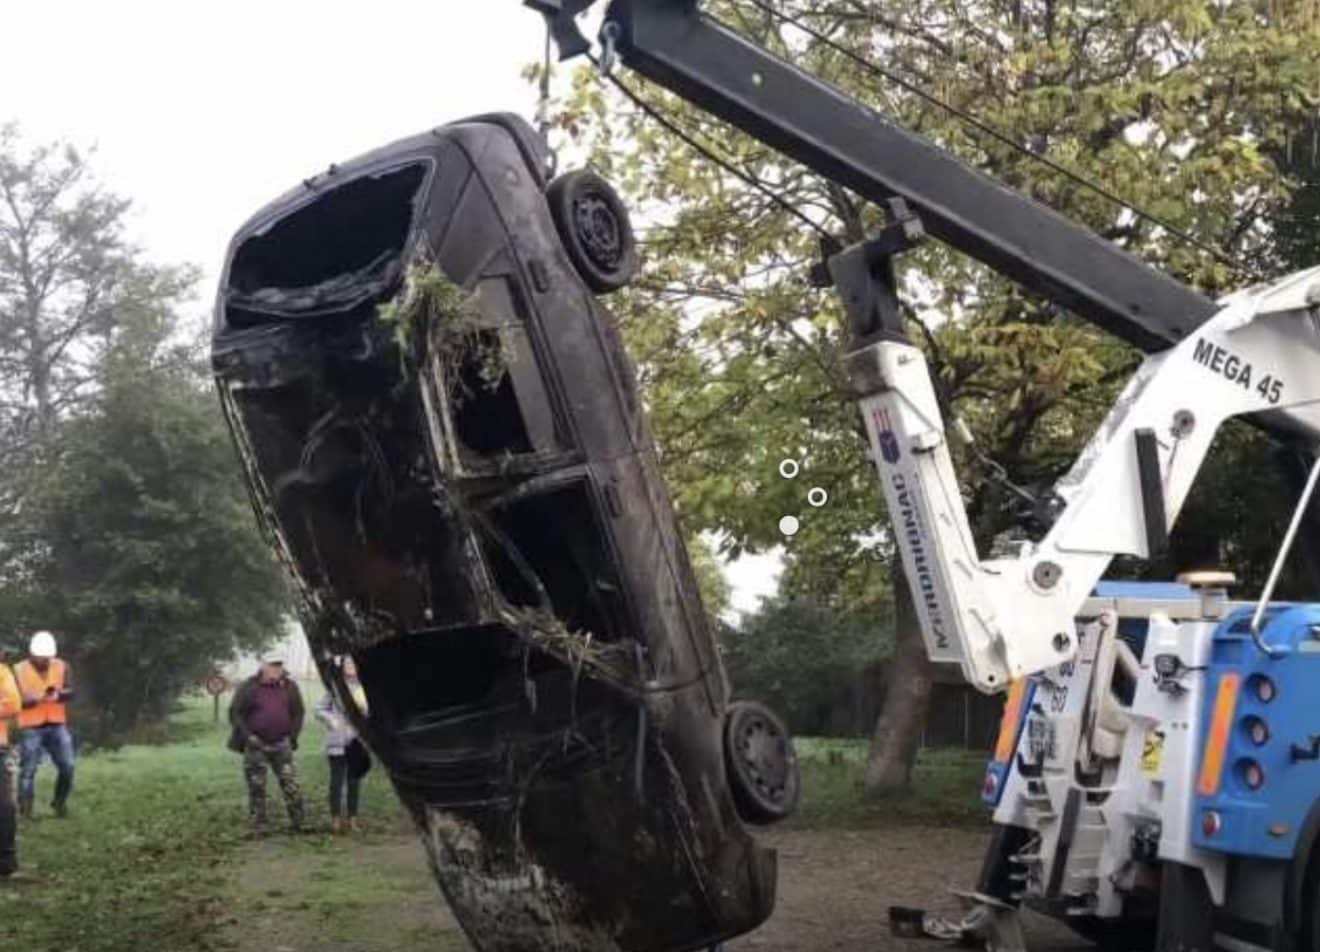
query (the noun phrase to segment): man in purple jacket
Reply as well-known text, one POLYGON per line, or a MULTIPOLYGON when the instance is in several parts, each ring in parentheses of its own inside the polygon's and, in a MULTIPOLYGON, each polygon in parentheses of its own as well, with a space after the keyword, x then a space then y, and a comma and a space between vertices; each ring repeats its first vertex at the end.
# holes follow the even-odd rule
POLYGON ((266 797, 266 773, 268 768, 275 775, 285 801, 292 829, 301 832, 304 820, 304 804, 294 757, 304 718, 304 706, 297 684, 285 671, 282 656, 270 655, 264 658, 258 673, 243 682, 235 693, 229 709, 229 717, 232 728, 230 747, 243 754, 244 772, 248 793, 249 819, 253 833, 264 833, 267 822, 266 797))

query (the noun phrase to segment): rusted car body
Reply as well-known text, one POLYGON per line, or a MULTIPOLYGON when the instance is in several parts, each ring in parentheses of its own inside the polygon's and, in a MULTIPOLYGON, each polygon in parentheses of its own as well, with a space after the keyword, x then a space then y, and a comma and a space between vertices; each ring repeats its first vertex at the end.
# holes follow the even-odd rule
POLYGON ((697 949, 757 927, 774 908, 775 855, 750 837, 731 796, 723 737, 729 691, 657 462, 631 367, 609 317, 566 257, 546 204, 546 159, 532 130, 515 117, 468 119, 388 146, 309 180, 261 210, 235 235, 224 270, 214 326, 213 369, 259 517, 297 585, 305 628, 325 681, 351 707, 332 659, 353 655, 366 690, 369 712, 353 714, 421 832, 436 878, 473 944, 482 951, 697 949))

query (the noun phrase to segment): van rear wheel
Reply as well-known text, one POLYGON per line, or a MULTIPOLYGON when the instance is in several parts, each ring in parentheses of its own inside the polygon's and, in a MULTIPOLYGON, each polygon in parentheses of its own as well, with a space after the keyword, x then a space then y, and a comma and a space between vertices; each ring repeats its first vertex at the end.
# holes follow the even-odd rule
POLYGON ((546 196, 553 220, 564 248, 575 268, 592 291, 602 295, 618 290, 630 282, 639 268, 635 236, 627 209, 615 189, 601 177, 589 171, 578 170, 565 173, 554 180, 547 189, 546 196))

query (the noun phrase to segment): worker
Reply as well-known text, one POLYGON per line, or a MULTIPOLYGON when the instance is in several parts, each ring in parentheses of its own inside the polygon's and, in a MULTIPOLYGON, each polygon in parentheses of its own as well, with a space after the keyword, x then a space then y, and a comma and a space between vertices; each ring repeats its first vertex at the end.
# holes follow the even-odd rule
POLYGON ((230 747, 242 753, 248 797, 250 832, 260 835, 265 832, 267 821, 266 796, 266 772, 268 768, 275 776, 284 798, 293 832, 302 831, 304 821, 304 804, 294 757, 304 718, 304 706, 297 684, 285 671, 282 655, 276 653, 264 657, 257 673, 244 681, 236 691, 230 705, 229 717, 232 728, 230 747))
POLYGON ((67 802, 72 790, 74 775, 74 754, 72 738, 68 727, 67 706, 74 696, 70 665, 58 657, 56 640, 49 631, 40 631, 32 636, 27 659, 19 664, 14 671, 21 696, 21 708, 16 717, 20 733, 19 812, 25 818, 32 818, 36 773, 44 754, 49 754, 58 771, 52 805, 57 817, 67 817, 67 802))
POLYGON ((0 656, 0 878, 10 877, 17 869, 16 836, 15 762, 11 746, 11 721, 21 709, 21 695, 13 673, 4 658, 0 656))

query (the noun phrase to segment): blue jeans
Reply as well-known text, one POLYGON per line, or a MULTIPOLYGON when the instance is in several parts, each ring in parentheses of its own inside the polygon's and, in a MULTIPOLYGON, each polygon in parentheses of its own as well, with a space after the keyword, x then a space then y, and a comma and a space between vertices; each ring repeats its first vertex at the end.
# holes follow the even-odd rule
POLYGON ((336 755, 328 755, 330 771, 329 796, 329 804, 331 816, 337 818, 346 814, 350 818, 356 818, 359 809, 361 777, 354 777, 349 770, 348 757, 342 754, 336 755))
POLYGON ((58 771, 53 802, 62 805, 67 799, 72 789, 74 770, 74 755, 72 737, 66 725, 60 724, 48 724, 40 727, 23 729, 20 736, 21 756, 18 793, 20 802, 31 802, 35 794, 35 776, 44 754, 49 754, 58 771))

